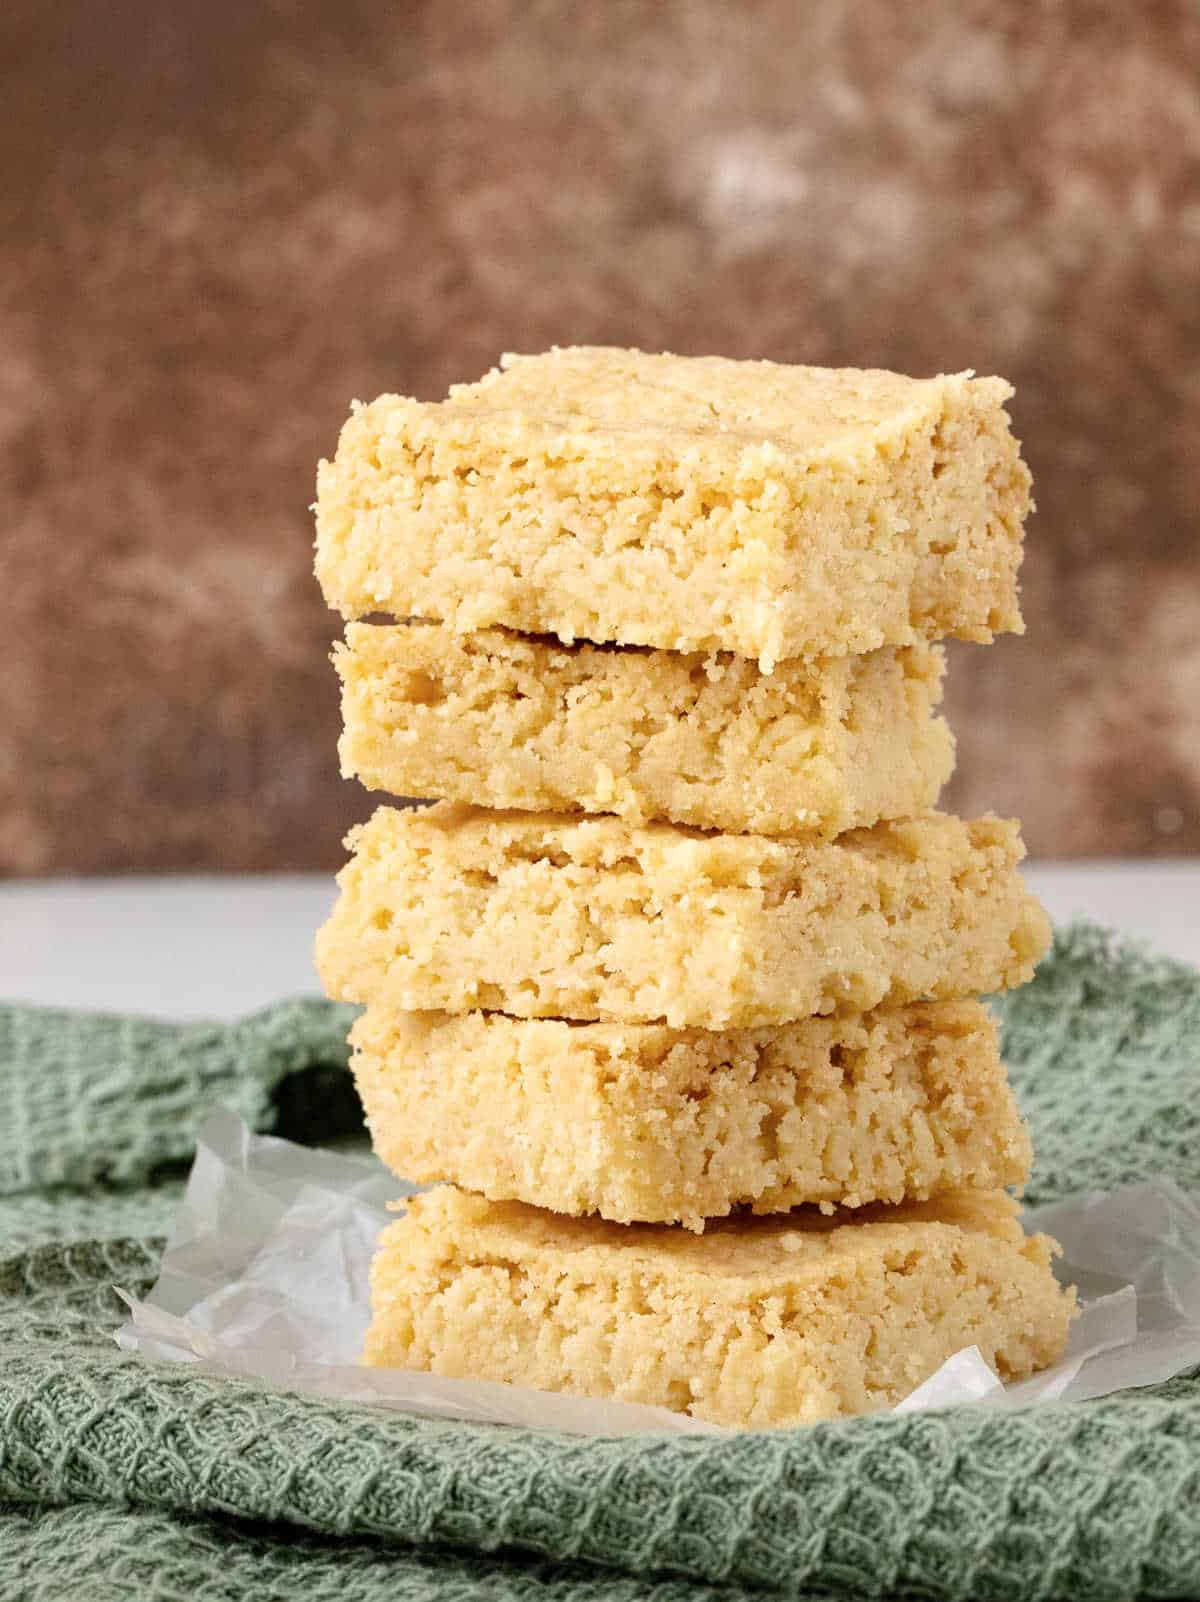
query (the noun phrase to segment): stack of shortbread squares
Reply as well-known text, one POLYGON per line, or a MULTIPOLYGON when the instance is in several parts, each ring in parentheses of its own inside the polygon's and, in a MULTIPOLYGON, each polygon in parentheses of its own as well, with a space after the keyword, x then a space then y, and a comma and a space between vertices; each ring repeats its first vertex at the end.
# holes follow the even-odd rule
POLYGON ((1017 825, 932 810, 953 763, 952 737, 938 715, 944 635, 980 641, 1020 626, 1016 579, 1030 484, 1004 409, 1008 385, 963 374, 932 379, 581 348, 515 358, 436 405, 388 396, 355 410, 319 479, 316 568, 329 603, 352 621, 335 659, 343 682, 343 771, 395 796, 444 799, 430 808, 381 807, 352 837, 336 910, 318 938, 319 968, 332 996, 367 1004, 352 1033, 354 1069, 378 1154, 406 1180, 444 1182, 414 1200, 382 1237, 365 1361, 659 1405, 732 1427, 785 1426, 894 1405, 958 1350, 975 1345, 1004 1378, 1024 1376, 1060 1356, 1075 1303, 1051 1273, 1052 1242, 1023 1234, 1011 1188, 1027 1179, 1031 1149, 1000 1059, 995 1025, 977 995, 1025 983, 1048 942, 1048 921, 1020 880, 1017 825))

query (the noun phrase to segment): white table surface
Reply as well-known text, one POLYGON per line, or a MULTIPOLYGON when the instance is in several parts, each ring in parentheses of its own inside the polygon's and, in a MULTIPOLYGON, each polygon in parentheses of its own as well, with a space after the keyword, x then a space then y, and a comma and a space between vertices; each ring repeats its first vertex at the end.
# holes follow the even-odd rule
MULTIPOLYGON (((0 883, 0 998, 97 1009, 132 1010, 172 1017, 231 1017, 278 998, 318 990, 311 954, 313 933, 333 900, 332 878, 321 876, 215 877, 74 880, 0 883)), ((1033 863, 1027 877, 1058 923, 1082 915, 1145 940, 1160 951, 1200 966, 1200 861, 1033 863)))

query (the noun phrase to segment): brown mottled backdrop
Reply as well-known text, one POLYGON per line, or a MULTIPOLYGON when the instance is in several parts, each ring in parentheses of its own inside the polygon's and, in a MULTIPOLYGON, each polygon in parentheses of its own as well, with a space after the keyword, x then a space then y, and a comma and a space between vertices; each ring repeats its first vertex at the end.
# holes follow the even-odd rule
POLYGON ((949 703, 962 751, 952 804, 1022 813, 1035 854, 1197 852, 1200 839, 1200 9, 1194 3, 998 0, 558 3, 482 0, 421 4, 148 0, 8 0, 2 11, 0 302, 0 868, 8 872, 330 866, 359 800, 335 775, 336 702, 325 650, 334 631, 309 575, 313 464, 331 448, 349 400, 392 388, 431 398, 488 367, 502 349, 584 341, 821 363, 1000 371, 1018 384, 1015 418, 1038 484, 1025 581, 1028 636, 989 649, 955 647, 949 703))

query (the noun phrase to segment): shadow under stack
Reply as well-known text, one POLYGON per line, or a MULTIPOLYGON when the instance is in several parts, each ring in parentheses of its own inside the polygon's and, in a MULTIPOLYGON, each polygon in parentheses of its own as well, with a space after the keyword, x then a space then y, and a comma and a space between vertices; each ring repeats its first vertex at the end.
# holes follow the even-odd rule
POLYGON ((317 570, 328 601, 350 620, 379 614, 429 621, 350 625, 335 658, 343 685, 343 770, 374 790, 443 800, 429 810, 382 808, 351 837, 337 905, 317 944, 329 994, 367 1005, 352 1034, 354 1069, 377 1151, 405 1179, 439 1182, 386 1231, 376 1262, 365 1361, 659 1405, 733 1427, 785 1426, 891 1406, 971 1344, 1008 1379, 1049 1364, 1060 1355, 1075 1302, 1054 1281, 1046 1237, 1025 1237, 1009 1190, 1027 1179, 1031 1152, 981 994, 1025 983, 1048 942, 1048 921, 1021 881, 1018 826, 992 817, 968 821, 933 810, 953 762, 953 739, 938 714, 945 635, 980 641, 1021 627, 1016 585, 1030 482, 1008 424, 1005 383, 574 349, 515 359, 436 405, 388 396, 355 410, 319 480, 317 570))

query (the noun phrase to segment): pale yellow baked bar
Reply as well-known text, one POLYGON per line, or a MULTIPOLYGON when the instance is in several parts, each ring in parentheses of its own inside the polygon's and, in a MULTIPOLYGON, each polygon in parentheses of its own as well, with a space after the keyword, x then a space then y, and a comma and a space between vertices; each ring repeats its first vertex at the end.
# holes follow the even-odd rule
POLYGON ((1003 1378, 1020 1378, 1057 1360, 1064 1347, 1075 1298, 1056 1284, 1050 1265, 1052 1241, 1022 1235, 1015 1204, 1005 1192, 962 1191, 928 1202, 828 1219, 814 1208, 772 1218, 724 1220, 701 1235, 667 1227, 564 1218, 516 1202, 494 1203, 447 1185, 409 1202, 407 1215, 386 1230, 372 1270, 373 1319, 365 1343, 364 1362, 663 1406, 730 1427, 780 1427, 879 1410, 899 1402, 957 1351, 975 1345, 1003 1378))
POLYGON ((343 775, 397 795, 446 798, 498 808, 616 813, 635 822, 657 819, 734 832, 831 834, 931 808, 953 767, 953 738, 938 715, 944 660, 940 646, 922 645, 812 663, 786 662, 767 675, 747 658, 562 645, 494 630, 465 636, 433 623, 384 627, 352 623, 334 658, 342 681, 344 732, 339 745, 343 775))
POLYGON ((1016 824, 989 818, 969 822, 939 812, 848 833, 832 841, 704 834, 666 824, 634 826, 612 817, 573 819, 541 814, 491 812, 442 803, 420 811, 381 808, 348 838, 354 854, 339 876, 340 896, 317 941, 318 968, 332 996, 411 1010, 497 1010, 517 1015, 650 1021, 712 1029, 784 1022, 834 1010, 863 1011, 887 1000, 949 999, 1024 983, 1049 942, 1049 922, 1015 870, 1023 853, 1016 824))
POLYGON ((660 647, 685 652, 723 650, 758 659, 766 669, 782 658, 859 652, 949 635, 987 641, 997 632, 1022 630, 1016 583, 1030 482, 1003 407, 1012 390, 1003 380, 962 374, 919 380, 881 371, 837 370, 578 347, 504 359, 501 367, 434 404, 388 395, 355 409, 343 429, 335 458, 318 469, 316 570, 328 602, 349 618, 377 613, 442 619, 461 632, 499 625, 526 632, 660 647))
POLYGON ((1000 1059, 995 1021, 977 1000, 884 1009, 861 1016, 818 1018, 760 1029, 711 1032, 642 1025, 515 1019, 499 1014, 405 1013, 369 1007, 351 1030, 352 1065, 377 1154, 400 1176, 417 1182, 448 1180, 495 1200, 519 1200, 565 1214, 597 1213, 616 1222, 681 1222, 695 1229, 743 1204, 768 1214, 811 1203, 848 1206, 917 1199, 968 1185, 988 1189, 1025 1184, 1031 1145, 1000 1059))

